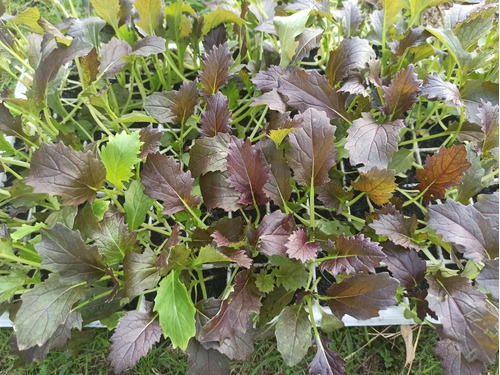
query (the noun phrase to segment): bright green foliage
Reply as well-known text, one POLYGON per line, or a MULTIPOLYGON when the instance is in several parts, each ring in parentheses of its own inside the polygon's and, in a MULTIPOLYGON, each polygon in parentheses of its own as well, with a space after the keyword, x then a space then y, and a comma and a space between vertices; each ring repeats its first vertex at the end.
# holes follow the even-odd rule
POLYGON ((101 159, 106 169, 106 179, 115 185, 119 189, 124 189, 123 181, 128 181, 133 174, 132 167, 141 160, 136 156, 139 154, 141 145, 139 132, 138 131, 128 134, 123 132, 110 138, 109 142, 101 149, 101 159))
POLYGON ((292 60, 299 42, 295 41, 296 37, 301 34, 304 30, 311 10, 307 9, 286 17, 274 17, 274 25, 280 40, 281 57, 280 64, 283 67, 287 67, 292 60))
POLYGON ((194 317, 196 310, 187 291, 185 286, 179 281, 180 269, 172 272, 160 282, 155 301, 154 311, 158 312, 159 316, 159 320, 165 337, 169 337, 174 347, 178 347, 183 350, 185 350, 189 341, 196 333, 194 317))
POLYGON ((91 3, 96 13, 108 23, 116 30, 118 29, 119 15, 120 11, 120 7, 119 0, 90 0, 91 3))
POLYGON ((212 29, 223 23, 234 24, 241 26, 245 24, 244 20, 237 16, 232 12, 228 10, 224 10, 218 7, 217 9, 207 14, 203 17, 204 22, 202 30, 202 34, 206 34, 212 29))
POLYGON ((158 27, 160 23, 160 19, 162 3, 161 0, 136 0, 134 5, 139 15, 140 20, 136 22, 136 25, 146 32, 149 35, 154 35, 154 30, 158 27))
POLYGON ((134 230, 138 229, 145 219, 146 215, 150 208, 153 202, 153 200, 143 193, 144 191, 144 187, 140 181, 134 179, 125 193, 125 200, 124 207, 126 215, 126 220, 130 230, 134 230))

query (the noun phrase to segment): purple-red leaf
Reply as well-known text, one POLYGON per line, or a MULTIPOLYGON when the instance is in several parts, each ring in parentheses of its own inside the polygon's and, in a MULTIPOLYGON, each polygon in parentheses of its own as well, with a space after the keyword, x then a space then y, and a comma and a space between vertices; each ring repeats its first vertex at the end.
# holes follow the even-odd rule
POLYGON ((190 153, 189 168, 192 173, 193 177, 198 177, 209 172, 221 171, 222 172, 226 170, 226 166, 225 166, 230 139, 230 135, 222 133, 211 137, 200 138, 196 140, 194 145, 191 148, 190 153))
POLYGON ((149 155, 141 173, 141 180, 145 188, 144 193, 150 197, 162 201, 164 205, 163 214, 170 215, 184 210, 186 206, 191 207, 195 207, 199 202, 201 198, 191 195, 192 184, 194 180, 191 176, 191 171, 183 172, 180 168, 179 164, 174 158, 158 153, 149 155))
POLYGON ((119 319, 118 325, 110 339, 112 344, 108 358, 113 366, 115 373, 118 373, 133 368, 140 358, 144 357, 157 341, 158 343, 162 335, 162 331, 157 318, 152 316, 150 312, 129 311, 128 313, 119 319))
POLYGON ((224 24, 220 24, 220 25, 216 27, 211 29, 203 38, 203 46, 205 51, 209 51, 215 46, 222 45, 227 42, 227 33, 226 28, 224 24))
POLYGON ((174 103, 171 109, 175 117, 174 121, 178 123, 184 123, 193 113, 198 100, 199 94, 196 81, 185 81, 181 86, 178 91, 174 91, 175 95, 174 103))
POLYGON ((251 106, 263 105, 261 104, 268 105, 269 109, 283 113, 286 111, 286 105, 282 98, 278 93, 276 89, 264 93, 260 96, 253 99, 253 104, 252 102, 251 106))
POLYGON ((425 190, 424 201, 428 204, 431 198, 438 199, 444 199, 446 190, 461 183, 461 176, 472 164, 466 160, 467 153, 464 145, 454 145, 449 148, 442 147, 436 155, 426 157, 424 168, 416 170, 416 178, 419 182, 418 188, 421 192, 425 190))
POLYGON ((460 252, 464 253, 464 257, 476 261, 483 261, 486 257, 493 258, 498 256, 499 239, 498 238, 498 229, 493 228, 488 220, 471 205, 466 206, 454 201, 447 200, 444 204, 429 206, 428 211, 429 219, 428 226, 433 229, 442 236, 443 240, 453 243, 460 252))
POLYGON ((218 341, 221 345, 225 339, 234 337, 236 332, 246 332, 247 328, 247 324, 250 318, 250 312, 258 313, 260 309, 261 303, 259 299, 259 292, 255 284, 252 270, 246 270, 238 273, 235 279, 236 284, 233 291, 222 303, 221 309, 214 318, 213 318, 203 327, 201 336, 202 342, 213 341, 218 341))
POLYGON ((443 375, 474 375, 483 374, 487 369, 484 363, 479 360, 468 362, 458 348, 455 342, 446 338, 445 340, 440 340, 436 345, 434 352, 441 360, 441 365, 443 368, 443 375))
POLYGON ((91 151, 84 152, 76 151, 60 142, 56 144, 42 144, 38 150, 34 153, 31 159, 30 176, 25 180, 28 185, 32 185, 35 193, 47 193, 50 195, 59 195, 67 205, 78 205, 87 201, 92 201, 96 195, 96 190, 100 188, 103 181, 106 175, 106 171, 100 162, 91 151))
POLYGON ((315 71, 306 71, 298 68, 292 71, 287 71, 279 80, 278 92, 288 98, 287 104, 292 107, 304 113, 308 109, 315 109, 318 111, 324 111, 330 120, 338 118, 345 115, 344 100, 329 83, 326 78, 315 71))
POLYGON ((251 245, 255 246, 258 251, 260 251, 269 256, 278 255, 285 257, 287 249, 285 244, 288 238, 296 228, 295 221, 292 214, 285 214, 278 210, 277 210, 268 215, 265 215, 256 230, 248 229, 248 238, 251 245))
POLYGON ((123 40, 119 40, 114 37, 107 43, 102 45, 100 52, 101 62, 100 61, 99 71, 100 73, 105 72, 102 78, 112 78, 125 67, 126 63, 122 57, 128 55, 132 52, 132 48, 129 43, 123 40))
POLYGON ((420 94, 428 99, 443 100, 449 105, 459 108, 464 105, 459 91, 457 86, 451 82, 443 81, 439 76, 435 75, 427 76, 426 81, 423 85, 421 89, 420 94))
POLYGON ((349 150, 350 162, 353 165, 364 163, 364 168, 359 169, 364 172, 375 167, 381 169, 386 169, 394 154, 398 149, 399 135, 401 130, 405 126, 403 120, 397 120, 378 124, 371 114, 363 112, 362 118, 354 120, 348 130, 348 135, 346 140, 345 149, 349 150))
POLYGON ((207 109, 202 113, 200 123, 201 126, 200 131, 201 136, 212 137, 220 133, 231 133, 231 116, 232 112, 228 108, 229 101, 226 96, 219 92, 218 92, 207 99, 207 109))
POLYGON ((264 93, 272 91, 273 89, 277 90, 279 88, 279 84, 281 77, 285 74, 285 70, 282 66, 272 65, 269 68, 256 74, 254 78, 250 79, 255 86, 256 90, 264 92, 264 93))
POLYGON ((262 153, 264 162, 271 167, 268 180, 263 189, 265 194, 277 205, 282 206, 284 202, 288 202, 292 192, 292 188, 290 184, 291 171, 290 168, 286 162, 286 159, 281 149, 277 149, 273 141, 268 138, 263 138, 255 145, 262 153))
POLYGON ((228 212, 236 211, 243 206, 239 203, 241 194, 236 190, 229 186, 227 172, 216 172, 208 172, 200 177, 200 187, 203 198, 203 202, 206 207, 210 209, 217 208, 221 208, 228 212))
POLYGON ((306 110, 303 114, 296 116, 303 120, 303 127, 296 130, 289 134, 289 142, 291 147, 288 156, 288 162, 294 172, 294 177, 297 183, 303 186, 319 186, 329 181, 328 172, 335 164, 337 151, 334 145, 336 127, 331 125, 324 112, 320 112, 312 108, 306 110))
POLYGON ((142 142, 141 151, 138 157, 143 158, 147 156, 148 154, 157 152, 161 144, 160 139, 163 133, 149 125, 149 126, 140 130, 140 141, 142 142))
POLYGON ((471 285, 467 278, 460 276, 444 277, 440 272, 435 275, 426 276, 429 286, 429 294, 427 298, 430 307, 438 316, 442 325, 442 331, 440 335, 442 339, 449 339, 455 342, 459 350, 467 361, 479 360, 485 363, 491 363, 495 361, 498 349, 498 310, 486 301, 486 296, 475 287, 471 285))
POLYGON ((347 372, 345 370, 345 363, 343 359, 336 353, 330 350, 328 346, 332 340, 321 336, 316 336, 315 340, 316 344, 317 351, 315 356, 309 366, 309 375, 347 375, 347 372))
POLYGON ((491 224, 494 228, 498 229, 499 225, 499 192, 495 192, 492 194, 481 194, 477 196, 477 201, 474 206, 479 212, 489 220, 491 224))
POLYGON ((366 319, 379 316, 379 310, 385 309, 395 304, 396 300, 395 296, 399 283, 387 273, 372 274, 368 275, 359 272, 352 277, 344 279, 340 284, 333 284, 326 292, 327 296, 332 298, 328 300, 328 304, 332 311, 340 320, 346 314, 358 319, 366 319))
POLYGON ((227 42, 223 44, 218 46, 213 46, 211 50, 203 58, 203 62, 204 66, 202 71, 199 76, 201 82, 203 86, 203 92, 208 95, 215 94, 218 90, 221 87, 227 83, 231 77, 229 74, 229 69, 233 62, 227 42))
POLYGON ((379 266, 380 262, 386 257, 378 243, 372 241, 368 238, 365 238, 363 234, 359 234, 351 237, 347 237, 342 233, 335 243, 330 240, 327 241, 327 253, 333 258, 321 262, 320 269, 329 271, 335 276, 345 271, 347 274, 354 274, 358 272, 375 272, 375 267, 379 266))
POLYGON ((159 54, 165 52, 166 48, 166 41, 164 38, 155 36, 148 36, 135 42, 132 48, 130 55, 134 55, 143 57, 147 57, 154 54, 159 54))
POLYGON ((492 105, 491 102, 483 102, 478 108, 478 113, 477 115, 481 122, 482 129, 484 133, 484 139, 483 143, 482 148, 483 153, 487 156, 494 155, 498 155, 499 139, 499 105, 492 105))
POLYGON ((173 122, 176 117, 172 111, 175 101, 175 91, 170 91, 168 92, 155 92, 145 98, 144 105, 143 105, 148 114, 160 123, 168 123, 173 122))
POLYGON ((493 260, 485 260, 485 265, 479 274, 476 278, 476 280, 480 285, 484 287, 490 292, 493 299, 498 300, 499 298, 499 262, 498 258, 493 260))
POLYGON ((188 364, 186 372, 187 375, 228 375, 231 370, 229 358, 225 355, 215 349, 205 349, 203 345, 193 338, 190 341, 186 351, 188 355, 188 364))
POLYGON ((430 33, 424 29, 419 27, 409 29, 406 35, 400 40, 395 40, 392 42, 388 43, 393 54, 395 58, 400 56, 404 54, 404 52, 411 48, 419 46, 426 43, 426 39, 430 36, 430 33))
POLYGON ((70 314, 64 323, 60 325, 52 336, 41 346, 36 345, 30 348, 23 350, 18 349, 16 335, 12 335, 9 339, 9 343, 11 346, 11 352, 18 355, 27 363, 31 363, 37 361, 43 361, 49 352, 49 350, 62 348, 71 337, 71 331, 74 327, 81 331, 82 327, 82 319, 80 311, 75 311, 70 314))
POLYGON ((35 71, 34 80, 34 86, 36 90, 37 100, 44 100, 46 95, 47 87, 49 82, 56 78, 57 74, 62 66, 75 58, 87 55, 92 50, 92 45, 83 41, 82 39, 74 39, 70 46, 59 46, 51 51, 48 55, 43 58, 35 71))
POLYGON ((345 191, 342 186, 331 181, 317 188, 318 199, 329 209, 335 210, 337 214, 341 214, 345 202, 353 198, 353 191, 345 191))
POLYGON ((86 245, 82 239, 78 231, 73 231, 58 222, 52 229, 41 229, 42 239, 35 247, 37 251, 42 258, 42 266, 47 269, 56 272, 60 275, 60 280, 69 283, 77 283, 82 281, 86 281, 90 284, 104 276, 105 272, 105 267, 102 261, 102 257, 98 251, 97 246, 93 245, 86 245))
POLYGON ((276 325, 275 333, 277 342, 277 348, 288 366, 294 366, 301 362, 311 344, 311 324, 309 320, 309 315, 301 304, 284 307, 278 319, 276 325))
POLYGON ((403 214, 399 210, 394 213, 381 214, 369 225, 378 235, 385 236, 394 243, 401 246, 417 250, 420 250, 419 246, 413 242, 412 237, 418 225, 416 216, 414 214, 409 218, 405 218, 403 214))
POLYGON ((399 71, 388 86, 383 86, 384 98, 385 105, 382 108, 383 113, 387 115, 391 115, 391 119, 395 119, 402 118, 407 110, 409 110, 418 99, 417 96, 420 90, 422 83, 414 72, 414 66, 410 64, 407 68, 399 71))
POLYGON ((263 190, 264 186, 268 180, 270 167, 264 163, 261 153, 248 139, 244 142, 240 139, 236 138, 232 138, 229 145, 227 160, 226 164, 229 186, 240 193, 239 203, 246 205, 250 204, 254 201, 259 205, 267 203, 270 199, 265 194, 263 190))
POLYGON ((14 322, 14 328, 17 338, 17 345, 20 351, 36 346, 42 346, 54 335, 62 324, 68 319, 74 304, 85 296, 89 288, 86 284, 82 283, 74 284, 63 283, 57 274, 53 273, 48 278, 22 294, 22 303, 16 315, 14 322))
POLYGON ((330 84, 334 85, 347 77, 350 71, 357 68, 364 68, 368 61, 375 58, 375 53, 374 51, 366 39, 361 39, 357 37, 350 37, 343 40, 338 47, 330 52, 329 59, 326 71, 330 84))
POLYGON ((305 263, 308 260, 312 260, 316 258, 316 253, 322 249, 319 244, 315 242, 309 242, 309 235, 301 228, 289 235, 288 240, 285 245, 288 256, 293 259, 297 259, 305 263))
POLYGON ((156 265, 157 261, 157 257, 155 253, 146 247, 142 254, 136 253, 130 253, 125 256, 123 263, 124 276, 125 282, 124 297, 131 298, 145 290, 151 289, 155 287, 160 279, 159 269, 156 265))
POLYGON ((426 262, 420 258, 418 254, 415 250, 403 248, 403 247, 395 245, 388 241, 383 244, 383 251, 387 257, 383 260, 387 266, 393 277, 399 281, 401 285, 408 289, 412 289, 419 285, 424 279, 426 272, 426 262))

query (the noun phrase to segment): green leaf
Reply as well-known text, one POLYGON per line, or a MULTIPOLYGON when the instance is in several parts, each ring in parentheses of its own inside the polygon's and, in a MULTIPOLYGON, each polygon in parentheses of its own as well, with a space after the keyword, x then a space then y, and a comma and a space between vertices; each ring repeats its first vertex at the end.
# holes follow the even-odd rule
POLYGON ((281 56, 280 65, 285 68, 289 65, 292 60, 299 42, 294 39, 304 31, 310 13, 310 9, 304 9, 290 16, 284 17, 274 17, 273 22, 280 41, 280 48, 281 56))
POLYGON ((32 233, 37 231, 41 228, 46 228, 47 226, 46 224, 42 222, 38 222, 33 225, 30 225, 24 224, 19 228, 11 234, 11 238, 16 241, 18 241, 22 239, 26 236, 32 233))
POLYGON ((187 12, 193 15, 196 14, 189 4, 185 4, 182 0, 177 1, 177 2, 170 4, 165 7, 165 16, 167 23, 167 31, 165 37, 171 40, 179 42, 182 36, 183 32, 182 26, 183 22, 182 13, 187 12))
MULTIPOLYGON (((107 200, 96 200, 92 205, 92 210, 95 215, 100 219, 98 220, 102 220, 109 207, 111 201, 107 200)), ((66 225, 70 228, 72 226, 66 225)))
POLYGON ((396 175, 403 174, 408 170, 412 168, 412 163, 415 161, 413 149, 402 148, 393 154, 392 159, 387 168, 394 170, 396 175))
POLYGON ((16 333, 18 348, 23 351, 36 345, 41 346, 52 337, 60 325, 65 322, 74 303, 84 297, 88 288, 85 283, 81 283, 74 285, 69 285, 62 282, 57 276, 51 275, 45 282, 35 285, 35 287, 24 293, 21 298, 22 302, 14 323, 14 329, 16 333))
POLYGON ((402 1, 385 0, 381 0, 382 8, 383 6, 384 16, 385 20, 384 21, 385 26, 386 24, 386 29, 390 27, 391 25, 395 24, 398 18, 399 12, 402 10, 405 3, 402 1))
POLYGON ((269 135, 267 136, 271 139, 272 139, 275 144, 276 148, 278 148, 289 133, 297 129, 295 128, 285 128, 281 129, 275 129, 271 130, 269 135))
POLYGON ((118 30, 119 19, 120 7, 119 0, 90 0, 91 3, 96 13, 108 23, 116 30, 118 30))
POLYGON ((180 269, 172 272, 160 282, 155 301, 154 311, 158 312, 160 323, 164 336, 169 337, 174 347, 178 347, 182 350, 186 350, 189 340, 196 334, 195 323, 195 317, 196 310, 189 296, 185 286, 179 281, 180 269))
POLYGON ((232 260, 216 250, 213 246, 208 245, 201 248, 198 256, 193 263, 193 267, 200 266, 203 264, 207 263, 230 262, 232 262, 232 260))
POLYGON ((113 123, 131 123, 140 122, 153 123, 157 123, 157 122, 154 118, 150 116, 145 113, 137 111, 133 111, 131 112, 126 114, 114 120, 113 119, 113 123))
POLYGON ((277 321, 275 333, 277 341, 277 347, 288 366, 293 366, 298 364, 306 354, 311 344, 311 324, 307 313, 304 309, 302 305, 292 305, 284 308, 277 321))
POLYGON ((141 144, 139 131, 128 134, 124 132, 111 137, 107 144, 101 149, 101 159, 106 169, 106 178, 119 189, 124 189, 123 181, 128 181, 133 174, 132 169, 140 160, 137 156, 140 152, 141 144))
POLYGON ((40 13, 38 8, 30 8, 19 14, 12 21, 17 25, 23 24, 29 26, 32 32, 44 35, 44 31, 42 27, 37 23, 40 18, 40 13))
MULTIPOLYGON (((442 3, 446 2, 446 0, 409 0, 409 6, 411 17, 411 18, 410 24, 412 24, 417 20, 418 20, 420 16, 423 11, 430 7, 436 6, 442 3)), ((396 2, 393 3, 397 3, 397 0, 396 2)))
POLYGON ((123 216, 119 215, 112 215, 104 218, 99 224, 97 230, 94 231, 91 236, 94 239, 100 253, 104 258, 107 265, 116 265, 121 263, 126 254, 138 251, 139 249, 136 238, 136 232, 129 232, 127 226, 124 222, 123 216))
POLYGON ((213 11, 203 16, 203 22, 204 20, 202 31, 203 35, 207 34, 211 29, 216 27, 222 23, 233 23, 239 26, 246 24, 244 20, 236 15, 232 12, 228 10, 224 10, 220 8, 218 8, 213 11))
POLYGON ((161 0, 136 0, 134 5, 139 15, 140 20, 136 22, 136 26, 140 28, 145 31, 149 35, 154 35, 154 31, 160 24, 161 9, 162 5, 161 0))
POLYGON ((272 292, 275 286, 275 280, 274 275, 270 274, 269 274, 263 269, 262 268, 260 272, 256 277, 255 283, 260 292, 267 293, 272 292))
POLYGON ((462 46, 458 38, 453 34, 452 30, 448 29, 439 29, 429 26, 424 28, 434 36, 444 45, 455 61, 460 69, 467 65, 467 64, 471 59, 470 53, 466 52, 462 46))
POLYGON ((15 295, 16 291, 21 290, 26 282, 28 278, 26 274, 20 270, 12 269, 8 275, 0 277, 0 303, 5 302, 3 301, 8 301, 15 295))
POLYGON ((278 285, 282 285, 287 291, 294 290, 304 287, 307 282, 308 277, 308 273, 305 269, 303 263, 299 261, 293 261, 286 258, 282 258, 285 264, 281 265, 275 272, 277 283, 278 285))
POLYGON ((145 220, 147 214, 154 200, 144 194, 144 187, 140 181, 134 179, 125 193, 125 200, 124 207, 126 215, 126 220, 130 230, 132 231, 138 229, 145 220))

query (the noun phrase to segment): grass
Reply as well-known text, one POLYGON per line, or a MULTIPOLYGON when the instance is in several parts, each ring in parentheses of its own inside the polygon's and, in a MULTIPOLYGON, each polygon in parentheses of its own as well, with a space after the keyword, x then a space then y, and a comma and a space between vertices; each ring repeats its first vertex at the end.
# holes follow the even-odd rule
MULTIPOLYGON (((69 375, 82 374, 101 375, 114 374, 106 358, 110 346, 109 339, 111 333, 104 329, 86 329, 81 332, 75 332, 74 340, 67 349, 50 353, 43 363, 38 362, 24 366, 18 358, 9 352, 8 338, 12 329, 0 329, 0 375, 69 375)), ((340 355, 346 359, 346 370, 348 374, 408 374, 408 366, 405 366, 406 354, 405 344, 398 326, 389 327, 353 327, 341 329, 330 335, 333 340, 330 349, 339 351, 340 355)), ((314 348, 310 349, 305 359, 298 365, 290 368, 284 363, 273 339, 256 341, 255 351, 249 361, 234 361, 232 374, 257 375, 296 375, 308 373, 308 365, 314 357, 314 348)), ((128 371, 125 375, 165 374, 169 375, 184 374, 187 367, 187 356, 178 349, 173 349, 167 339, 154 347, 147 356, 141 359, 133 370, 128 371)), ((416 357, 412 364, 409 374, 420 375, 432 375, 443 374, 438 360, 433 354, 433 347, 438 338, 431 328, 422 325, 422 330, 415 349, 416 357)), ((413 343, 415 341, 419 327, 413 326, 413 343)))

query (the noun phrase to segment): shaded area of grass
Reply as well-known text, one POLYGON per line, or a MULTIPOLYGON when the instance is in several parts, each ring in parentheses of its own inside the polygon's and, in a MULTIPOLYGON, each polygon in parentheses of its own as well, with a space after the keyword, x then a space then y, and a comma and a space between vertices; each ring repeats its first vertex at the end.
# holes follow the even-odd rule
MULTIPOLYGON (((39 362, 22 367, 22 362, 9 352, 8 338, 11 333, 11 329, 0 329, 0 375, 86 374, 99 375, 114 374, 106 358, 110 347, 109 338, 112 333, 104 329, 86 329, 81 332, 75 332, 74 339, 66 350, 50 353, 44 362, 39 362)), ((405 367, 406 353, 405 344, 398 326, 391 327, 355 327, 341 329, 330 335, 333 340, 330 348, 339 352, 346 361, 346 369, 349 374, 408 374, 408 366, 405 367)), ((273 339, 257 340, 254 352, 249 361, 234 361, 232 374, 259 375, 268 375, 275 374, 292 375, 307 374, 309 364, 314 356, 314 348, 310 349, 305 359, 298 365, 291 368, 284 363, 273 339)), ((187 356, 178 349, 173 349, 167 339, 154 347, 147 356, 141 359, 134 369, 125 374, 165 374, 172 375, 185 373, 187 366, 187 356)), ((423 326, 417 345, 415 358, 413 362, 410 374, 443 374, 438 360, 433 354, 434 343, 438 340, 436 335, 430 327, 423 326)), ((416 339, 418 327, 414 328, 413 343, 416 339)))

